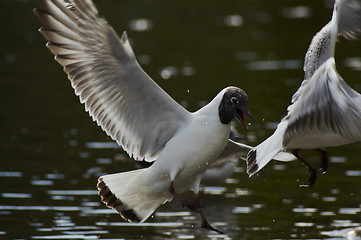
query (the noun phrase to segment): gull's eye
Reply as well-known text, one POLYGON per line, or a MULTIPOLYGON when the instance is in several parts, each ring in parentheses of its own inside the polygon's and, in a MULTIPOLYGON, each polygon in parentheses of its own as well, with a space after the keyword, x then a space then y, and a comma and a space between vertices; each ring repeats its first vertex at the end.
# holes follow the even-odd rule
POLYGON ((232 96, 231 101, 233 104, 238 104, 238 102, 237 98, 233 97, 232 96))

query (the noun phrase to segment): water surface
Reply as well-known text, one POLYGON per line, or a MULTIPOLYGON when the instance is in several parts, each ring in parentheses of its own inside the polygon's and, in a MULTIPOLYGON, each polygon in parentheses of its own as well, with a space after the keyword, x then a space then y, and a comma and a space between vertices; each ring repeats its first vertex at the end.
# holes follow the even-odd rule
MULTIPOLYGON (((36 5, 35 1, 1 0, 0 11, 2 28, 0 54, 1 71, 0 106, 0 150, 0 239, 205 239, 328 239, 351 238, 359 235, 361 224, 361 178, 360 143, 329 149, 331 163, 327 173, 319 176, 316 185, 310 189, 297 186, 308 178, 307 169, 297 162, 285 163, 271 163, 250 180, 245 172, 245 162, 240 162, 221 179, 206 181, 202 188, 201 201, 209 221, 216 227, 224 231, 223 235, 200 229, 200 218, 176 201, 161 206, 147 222, 140 224, 126 223, 113 211, 101 203, 95 187, 99 176, 103 174, 131 170, 137 167, 90 119, 74 93, 66 76, 45 47, 45 41, 36 30, 41 26, 31 11, 36 5)), ((136 0, 120 1, 96 1, 97 6, 119 34, 126 30, 142 67, 173 97, 190 111, 196 110, 210 100, 225 86, 235 85, 244 89, 250 97, 250 109, 256 121, 246 134, 240 126, 236 126, 248 144, 255 145, 271 134, 279 121, 285 114, 292 95, 301 83, 303 58, 312 37, 331 17, 332 1, 280 0, 178 1, 148 1, 136 0)), ((336 49, 337 68, 347 83, 357 91, 361 91, 361 42, 348 42, 341 39, 336 49)), ((319 164, 318 155, 312 151, 303 151, 303 155, 315 165, 319 164)), ((184 193, 185 198, 192 198, 192 193, 184 193)))

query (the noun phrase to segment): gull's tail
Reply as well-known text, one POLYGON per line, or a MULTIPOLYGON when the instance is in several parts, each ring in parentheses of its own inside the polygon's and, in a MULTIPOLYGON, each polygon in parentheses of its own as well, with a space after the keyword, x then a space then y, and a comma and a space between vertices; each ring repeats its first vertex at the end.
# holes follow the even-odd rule
POLYGON ((269 162, 273 159, 280 161, 292 161, 296 159, 294 155, 283 151, 283 137, 285 129, 286 124, 281 121, 276 130, 272 135, 260 144, 250 150, 247 156, 247 172, 250 177, 256 173, 260 170, 269 162))
POLYGON ((151 191, 148 186, 145 179, 147 169, 136 170, 127 172, 111 174, 102 176, 98 179, 98 183, 97 187, 102 200, 106 205, 107 207, 115 209, 124 219, 130 222, 143 222, 162 204, 172 199, 169 193, 163 194, 156 193, 151 191))

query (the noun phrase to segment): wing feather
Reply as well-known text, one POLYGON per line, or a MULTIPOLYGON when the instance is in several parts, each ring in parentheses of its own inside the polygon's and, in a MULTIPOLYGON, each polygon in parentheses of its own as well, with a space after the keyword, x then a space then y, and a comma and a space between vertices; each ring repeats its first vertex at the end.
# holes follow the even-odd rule
MULTIPOLYGON (((337 72, 335 66, 334 58, 330 58, 317 70, 304 88, 302 93, 298 99, 288 109, 288 114, 285 118, 289 123, 284 135, 283 146, 287 146, 293 139, 302 135, 319 134, 321 138, 327 134, 335 136, 339 136, 351 142, 361 141, 361 95, 348 86, 337 72)), ((321 141, 319 144, 322 145, 321 141)))
POLYGON ((349 40, 355 40, 360 38, 361 36, 361 1, 359 0, 344 0, 342 1, 338 0, 334 3, 337 8, 338 20, 338 28, 339 34, 349 40))
POLYGON ((48 41, 47 46, 55 56, 55 60, 64 67, 72 86, 92 118, 106 133, 127 151, 129 155, 138 160, 154 161, 167 142, 187 120, 190 114, 157 85, 142 69, 137 62, 126 34, 119 38, 113 29, 99 13, 91 0, 82 1, 78 0, 38 0, 41 9, 34 9, 35 14, 45 26, 39 30, 48 41))

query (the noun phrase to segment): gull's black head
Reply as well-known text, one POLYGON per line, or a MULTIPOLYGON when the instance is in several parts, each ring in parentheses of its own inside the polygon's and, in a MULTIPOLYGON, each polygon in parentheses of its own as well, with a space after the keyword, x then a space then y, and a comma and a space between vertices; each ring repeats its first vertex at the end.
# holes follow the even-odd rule
POLYGON ((253 122, 253 118, 252 116, 248 110, 248 96, 243 90, 236 87, 230 87, 225 91, 219 106, 219 115, 220 121, 224 124, 228 124, 233 120, 231 119, 235 118, 240 122, 241 122, 246 130, 247 130, 247 126, 244 119, 244 114, 246 114, 253 122))

